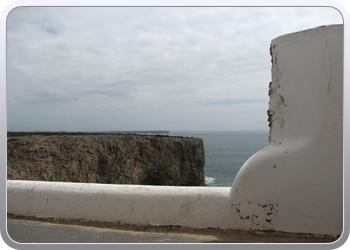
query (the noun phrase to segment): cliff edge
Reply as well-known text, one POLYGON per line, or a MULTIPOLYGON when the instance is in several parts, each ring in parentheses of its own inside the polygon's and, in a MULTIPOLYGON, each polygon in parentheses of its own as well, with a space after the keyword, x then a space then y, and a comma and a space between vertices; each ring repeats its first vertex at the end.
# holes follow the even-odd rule
POLYGON ((205 159, 203 141, 199 138, 128 135, 52 135, 48 136, 38 135, 29 135, 27 136, 9 137, 7 141, 7 179, 18 180, 56 181, 98 183, 127 184, 154 185, 187 186, 205 186, 204 167, 205 159))

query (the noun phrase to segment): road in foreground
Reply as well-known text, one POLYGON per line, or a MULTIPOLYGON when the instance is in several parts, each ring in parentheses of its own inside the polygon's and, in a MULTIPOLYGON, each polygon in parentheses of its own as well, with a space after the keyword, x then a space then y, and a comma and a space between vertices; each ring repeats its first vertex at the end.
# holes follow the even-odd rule
POLYGON ((302 236, 295 234, 277 233, 249 232, 233 230, 205 229, 196 229, 180 227, 154 227, 150 226, 146 227, 139 226, 121 225, 114 223, 109 223, 89 222, 66 220, 57 220, 46 221, 11 218, 7 219, 7 230, 8 234, 13 241, 20 243, 327 243, 334 242, 336 238, 316 238, 311 235, 306 235, 302 236))

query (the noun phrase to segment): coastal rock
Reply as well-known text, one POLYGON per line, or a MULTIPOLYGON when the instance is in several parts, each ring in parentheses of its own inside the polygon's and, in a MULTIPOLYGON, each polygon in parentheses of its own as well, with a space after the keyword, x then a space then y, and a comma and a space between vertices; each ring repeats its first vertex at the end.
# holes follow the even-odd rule
POLYGON ((35 135, 10 137, 7 141, 7 179, 20 180, 55 181, 124 184, 157 185, 186 186, 205 186, 204 167, 205 159, 203 141, 199 138, 158 136, 122 135, 53 135, 49 136, 35 135))

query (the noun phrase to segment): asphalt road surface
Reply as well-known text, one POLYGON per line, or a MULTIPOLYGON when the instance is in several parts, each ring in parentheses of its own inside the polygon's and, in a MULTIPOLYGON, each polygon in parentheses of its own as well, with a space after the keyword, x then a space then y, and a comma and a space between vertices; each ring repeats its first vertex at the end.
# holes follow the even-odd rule
POLYGON ((301 237, 294 234, 275 234, 277 233, 268 234, 261 232, 250 232, 230 230, 208 229, 195 229, 180 227, 142 227, 123 225, 117 225, 109 223, 89 222, 78 222, 63 220, 57 220, 45 221, 13 218, 7 218, 7 232, 9 236, 14 242, 21 243, 327 243, 334 242, 336 238, 321 238, 308 235, 301 237))

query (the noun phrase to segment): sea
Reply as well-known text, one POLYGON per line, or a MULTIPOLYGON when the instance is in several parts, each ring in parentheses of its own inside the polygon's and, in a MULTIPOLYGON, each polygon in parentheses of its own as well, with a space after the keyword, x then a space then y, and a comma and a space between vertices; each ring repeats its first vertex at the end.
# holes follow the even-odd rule
POLYGON ((207 186, 218 187, 228 187, 232 186, 233 181, 243 164, 254 154, 268 145, 269 131, 170 131, 169 136, 174 136, 195 137, 203 139, 205 155, 205 167, 204 165, 205 181, 207 186))

